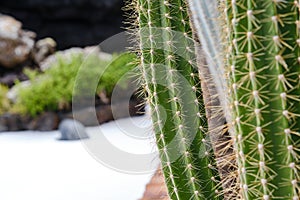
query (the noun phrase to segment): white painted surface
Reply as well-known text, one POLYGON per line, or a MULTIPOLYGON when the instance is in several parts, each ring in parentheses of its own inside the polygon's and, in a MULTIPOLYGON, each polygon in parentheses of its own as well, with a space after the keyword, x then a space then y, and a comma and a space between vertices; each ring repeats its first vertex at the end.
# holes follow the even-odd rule
MULTIPOLYGON (((51 132, 13 132, 0 134, 0 199, 3 200, 136 200, 142 197, 146 185, 149 181, 152 173, 148 173, 140 175, 136 175, 121 173, 106 167, 89 154, 82 142, 78 141, 60 141, 56 140, 60 134, 56 131, 51 132)), ((91 127, 86 129, 88 133, 92 138, 98 134, 104 134, 107 139, 115 146, 124 151, 132 153, 143 154, 149 153, 155 151, 152 140, 146 137, 137 139, 129 135, 138 136, 141 129, 145 131, 141 135, 149 135, 149 121, 147 116, 128 119, 124 119, 108 123, 98 127, 91 127), (140 126, 137 130, 132 129, 135 125, 140 126), (126 130, 127 134, 124 134, 124 127, 126 130)), ((149 165, 157 165, 153 159, 149 159, 149 165)))

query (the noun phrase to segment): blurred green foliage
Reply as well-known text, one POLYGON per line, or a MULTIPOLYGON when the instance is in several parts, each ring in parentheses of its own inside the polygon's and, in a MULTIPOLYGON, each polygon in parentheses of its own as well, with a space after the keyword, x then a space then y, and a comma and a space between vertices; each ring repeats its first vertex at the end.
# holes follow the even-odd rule
POLYGON ((113 55, 111 60, 103 60, 94 54, 87 56, 78 53, 72 55, 70 59, 62 58, 64 57, 57 56, 57 61, 48 69, 43 73, 39 75, 36 71, 26 70, 25 73, 30 79, 31 85, 27 87, 19 87, 17 101, 13 108, 14 111, 24 114, 28 114, 34 116, 44 111, 68 110, 71 106, 72 96, 77 94, 73 91, 75 84, 80 84, 80 94, 92 90, 90 80, 96 78, 99 80, 95 90, 95 95, 99 92, 104 90, 108 96, 111 94, 116 84, 123 75, 135 68, 136 64, 133 63, 136 59, 136 54, 126 53, 113 55))
POLYGON ((0 84, 0 115, 5 113, 6 112, 10 110, 11 106, 11 104, 9 100, 6 95, 7 95, 8 90, 9 90, 7 86, 0 84))

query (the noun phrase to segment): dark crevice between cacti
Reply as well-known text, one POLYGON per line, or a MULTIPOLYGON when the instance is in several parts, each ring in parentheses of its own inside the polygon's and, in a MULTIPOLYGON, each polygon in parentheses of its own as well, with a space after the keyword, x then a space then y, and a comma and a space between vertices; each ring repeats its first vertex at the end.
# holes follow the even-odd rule
MULTIPOLYGON (((196 26, 192 16, 190 16, 193 35, 193 39, 195 42, 195 48, 197 63, 198 72, 201 82, 201 86, 203 93, 203 97, 207 120, 208 118, 208 128, 209 140, 211 141, 211 145, 213 149, 218 175, 221 179, 220 182, 222 189, 222 193, 225 199, 235 199, 237 196, 237 190, 236 186, 237 176, 237 169, 234 149, 232 143, 232 138, 229 134, 227 128, 227 124, 223 110, 219 99, 220 97, 215 86, 215 84, 210 72, 209 67, 205 59, 205 54, 201 46, 197 32, 194 26, 196 26)), ((189 15, 196 14, 189 11, 189 15)))
POLYGON ((236 179, 237 168, 236 164, 235 153, 233 149, 233 142, 232 138, 229 134, 227 127, 227 123, 224 114, 224 112, 221 107, 218 95, 213 80, 210 75, 210 72, 204 57, 204 52, 199 48, 197 55, 198 57, 198 66, 200 74, 201 81, 201 85, 203 92, 204 101, 208 123, 208 132, 211 143, 216 160, 216 164, 221 181, 221 184, 223 188, 224 199, 233 199, 237 197, 236 179))

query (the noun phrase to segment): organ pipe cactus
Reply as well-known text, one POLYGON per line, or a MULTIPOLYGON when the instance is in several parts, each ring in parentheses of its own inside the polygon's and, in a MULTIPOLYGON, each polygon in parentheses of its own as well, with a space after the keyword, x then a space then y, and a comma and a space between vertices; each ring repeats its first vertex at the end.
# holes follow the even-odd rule
POLYGON ((299 200, 300 192, 299 155, 300 147, 300 53, 299 49, 300 41, 300 2, 291 0, 188 0, 189 9, 185 8, 187 3, 183 0, 136 0, 136 8, 138 12, 139 36, 140 44, 139 49, 144 85, 152 112, 152 117, 165 178, 171 199, 264 199, 282 199, 299 200), (209 137, 207 124, 210 110, 207 106, 203 82, 215 83, 216 92, 220 101, 219 109, 221 117, 226 118, 229 133, 231 137, 221 144, 217 144, 209 137), (234 147, 234 159, 237 171, 235 183, 229 185, 225 182, 232 173, 222 173, 219 161, 226 162, 226 152, 221 159, 219 152, 221 145, 225 148, 234 147), (202 42, 208 68, 204 73, 210 73, 209 80, 200 81, 198 77, 207 78, 196 74, 204 72, 203 67, 196 67, 199 54, 192 38, 190 23, 192 21, 194 34, 202 42), (214 152, 209 151, 211 143, 214 152), (227 186, 234 191, 229 192, 227 186), (220 176, 221 182, 217 181, 220 176))
POLYGON ((148 98, 148 102, 151 107, 157 144, 160 154, 163 170, 169 193, 171 199, 219 199, 221 195, 216 195, 217 191, 217 179, 212 158, 213 156, 208 144, 206 135, 207 127, 207 123, 195 57, 194 43, 191 37, 192 32, 190 27, 186 4, 183 0, 137 0, 136 5, 138 12, 139 35, 140 43, 141 72, 143 73, 144 85, 148 98), (200 146, 203 154, 199 155, 200 146))
POLYGON ((239 170, 240 191, 244 199, 286 199, 299 200, 299 146, 300 116, 299 97, 300 91, 299 84, 300 66, 299 47, 300 43, 299 32, 299 2, 291 0, 227 0, 223 2, 227 21, 228 52, 227 56, 230 85, 231 108, 233 118, 232 123, 233 129, 232 133, 236 148, 239 170))

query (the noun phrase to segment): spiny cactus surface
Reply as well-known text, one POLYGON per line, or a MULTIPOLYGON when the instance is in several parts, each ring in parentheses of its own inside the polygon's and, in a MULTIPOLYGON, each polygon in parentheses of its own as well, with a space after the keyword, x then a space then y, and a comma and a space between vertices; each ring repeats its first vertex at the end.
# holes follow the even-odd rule
POLYGON ((231 107, 234 118, 233 124, 235 145, 237 153, 239 172, 240 189, 243 200, 260 199, 267 200, 272 199, 299 200, 299 165, 300 107, 299 103, 300 99, 300 65, 299 48, 300 42, 299 33, 300 29, 299 14, 299 2, 292 0, 223 0, 227 20, 228 46, 230 47, 227 55, 230 84, 231 107))
POLYGON ((214 164, 212 161, 212 153, 208 145, 208 139, 206 135, 207 124, 198 74, 195 59, 194 42, 191 38, 191 30, 185 1, 181 0, 137 0, 136 5, 138 12, 139 35, 140 45, 141 71, 143 75, 145 89, 147 93, 149 103, 151 107, 157 144, 160 152, 161 161, 166 183, 168 187, 170 198, 176 200, 186 200, 219 199, 218 188, 216 183, 218 178, 215 174, 214 164))

